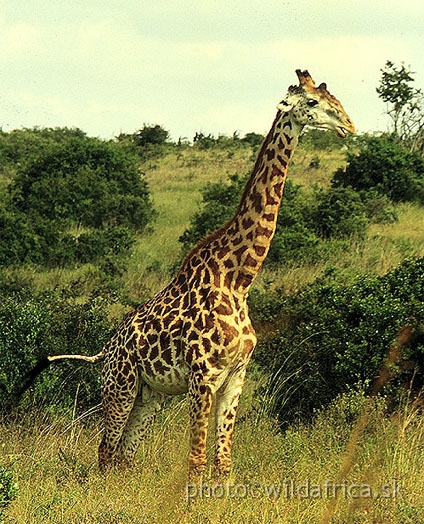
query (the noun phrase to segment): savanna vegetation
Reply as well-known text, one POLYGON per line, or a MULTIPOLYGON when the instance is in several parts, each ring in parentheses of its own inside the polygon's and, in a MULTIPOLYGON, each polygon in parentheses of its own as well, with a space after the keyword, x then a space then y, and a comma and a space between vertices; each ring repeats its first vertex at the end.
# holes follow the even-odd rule
POLYGON ((413 74, 407 67, 386 63, 377 93, 387 104, 393 124, 390 134, 356 136, 344 141, 326 132, 305 130, 292 163, 271 251, 250 295, 250 309, 260 339, 249 372, 234 436, 234 470, 228 484, 217 484, 207 474, 203 485, 187 486, 188 420, 185 398, 171 398, 156 421, 152 437, 144 442, 135 469, 102 477, 96 467, 96 450, 101 430, 100 366, 65 362, 47 368, 20 398, 27 373, 46 355, 66 353, 97 353, 125 312, 161 289, 174 274, 187 249, 233 214, 263 138, 257 133, 227 137, 196 133, 192 140, 171 141, 168 131, 159 125, 144 125, 139 131, 104 142, 75 129, 25 129, 0 133, 0 401, 0 522, 33 523, 251 523, 414 523, 424 521, 424 429, 422 418, 424 351, 424 180, 421 91, 413 86, 413 74))

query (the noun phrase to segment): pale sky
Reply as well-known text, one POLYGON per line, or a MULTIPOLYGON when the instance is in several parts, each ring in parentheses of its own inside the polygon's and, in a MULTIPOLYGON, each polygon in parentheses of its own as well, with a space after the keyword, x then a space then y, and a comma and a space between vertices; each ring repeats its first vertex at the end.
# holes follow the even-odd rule
POLYGON ((132 133, 146 124, 159 124, 169 130, 174 141, 181 136, 191 140, 195 132, 232 134, 236 130, 243 134, 252 131, 264 133, 269 129, 279 100, 284 97, 289 85, 297 82, 295 68, 308 69, 317 83, 326 82, 330 91, 338 97, 360 131, 384 130, 387 126, 384 105, 375 92, 384 63, 389 59, 399 65, 403 62, 415 72, 415 86, 424 88, 424 1, 419 0, 127 0, 123 2, 103 0, 0 0, 0 126, 5 131, 25 127, 79 127, 91 136, 111 138, 121 132, 132 133))

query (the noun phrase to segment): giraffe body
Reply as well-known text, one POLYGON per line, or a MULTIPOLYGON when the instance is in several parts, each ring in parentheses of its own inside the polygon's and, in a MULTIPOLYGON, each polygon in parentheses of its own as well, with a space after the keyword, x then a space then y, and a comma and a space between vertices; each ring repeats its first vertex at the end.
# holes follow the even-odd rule
POLYGON ((288 166, 303 125, 332 129, 341 136, 354 131, 353 124, 336 98, 328 92, 325 84, 316 87, 308 72, 297 70, 300 85, 290 87, 287 96, 279 103, 276 117, 262 147, 234 217, 217 231, 203 239, 186 257, 178 273, 169 285, 149 301, 126 315, 116 332, 98 356, 81 358, 95 362, 103 357, 105 361, 102 378, 105 431, 99 447, 99 465, 102 472, 114 465, 130 464, 166 394, 189 393, 190 439, 189 472, 193 475, 201 473, 206 464, 206 442, 209 417, 214 397, 216 409, 215 464, 219 474, 228 474, 231 463, 231 443, 237 408, 244 381, 247 366, 256 343, 256 335, 249 318, 247 300, 249 289, 268 252, 275 229, 288 166))
POLYGON ((130 463, 141 439, 145 434, 154 414, 159 408, 164 394, 189 393, 191 425, 197 429, 192 436, 192 446, 197 445, 190 457, 191 471, 200 472, 206 463, 205 447, 208 421, 213 395, 217 398, 217 427, 218 437, 215 464, 225 473, 230 465, 231 432, 248 362, 256 342, 256 337, 248 315, 246 293, 232 293, 225 282, 228 273, 222 269, 232 265, 229 249, 217 238, 209 242, 205 242, 201 249, 190 253, 175 279, 158 295, 126 316, 120 327, 105 348, 105 364, 103 372, 103 402, 106 419, 106 433, 99 450, 99 459, 102 470, 112 463, 130 463), (212 252, 221 252, 220 264, 210 266, 212 252), (142 411, 148 413, 147 421, 143 419, 142 411))

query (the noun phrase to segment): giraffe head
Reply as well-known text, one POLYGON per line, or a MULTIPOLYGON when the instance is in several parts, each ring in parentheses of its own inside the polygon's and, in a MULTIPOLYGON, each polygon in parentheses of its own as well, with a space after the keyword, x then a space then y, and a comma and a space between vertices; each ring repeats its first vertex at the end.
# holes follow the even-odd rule
POLYGON ((340 136, 344 138, 348 132, 352 134, 355 130, 353 122, 346 113, 341 104, 334 96, 330 94, 325 83, 321 83, 317 88, 314 82, 308 71, 302 71, 298 69, 296 73, 299 79, 299 86, 290 86, 287 96, 278 104, 277 108, 284 112, 290 112, 294 121, 300 126, 308 125, 319 128, 329 129, 335 131, 340 136))

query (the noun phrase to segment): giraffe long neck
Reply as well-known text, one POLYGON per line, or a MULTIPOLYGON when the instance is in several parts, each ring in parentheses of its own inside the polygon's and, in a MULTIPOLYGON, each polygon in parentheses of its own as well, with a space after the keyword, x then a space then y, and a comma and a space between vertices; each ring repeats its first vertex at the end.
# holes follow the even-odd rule
MULTIPOLYGON (((278 112, 273 124, 263 144, 250 177, 247 183, 237 211, 233 219, 224 227, 216 238, 223 247, 227 246, 231 255, 226 255, 223 259, 227 284, 241 292, 247 292, 253 279, 258 272, 268 253, 271 242, 274 235, 287 172, 290 160, 297 144, 301 128, 292 121, 288 113, 278 112)), ((220 251, 217 252, 218 259, 220 251)))

